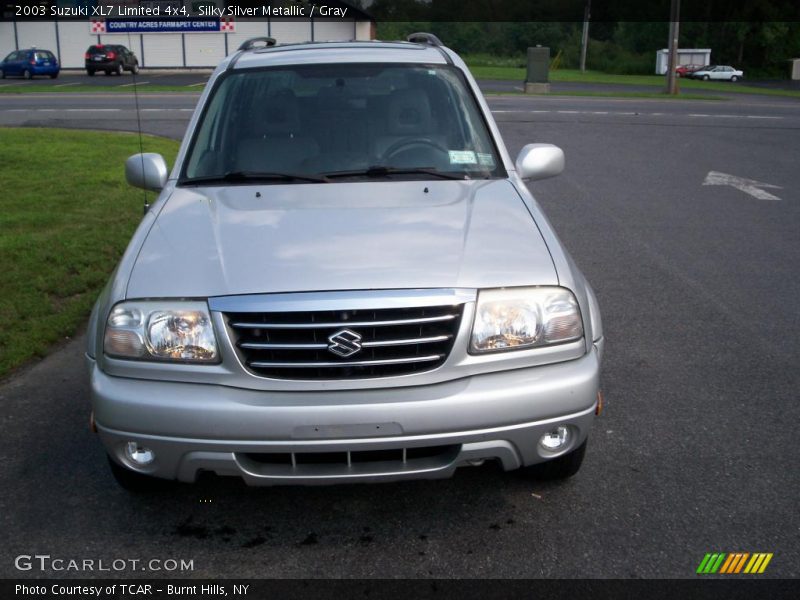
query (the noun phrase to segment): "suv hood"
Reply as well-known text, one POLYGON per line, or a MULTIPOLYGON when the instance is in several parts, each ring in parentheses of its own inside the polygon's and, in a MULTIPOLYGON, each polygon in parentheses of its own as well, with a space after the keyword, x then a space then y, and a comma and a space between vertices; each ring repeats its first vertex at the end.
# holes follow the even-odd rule
POLYGON ((547 247, 521 197, 508 180, 475 181, 408 181, 176 188, 163 207, 142 246, 129 278, 127 298, 206 297, 239 294, 367 289, 438 288, 478 288, 529 285, 558 285, 557 275, 547 247))

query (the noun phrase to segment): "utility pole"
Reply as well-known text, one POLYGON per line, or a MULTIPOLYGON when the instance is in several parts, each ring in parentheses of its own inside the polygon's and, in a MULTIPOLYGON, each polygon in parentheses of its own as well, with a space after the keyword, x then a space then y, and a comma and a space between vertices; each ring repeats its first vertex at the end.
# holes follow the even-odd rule
POLYGON ((670 27, 668 53, 667 78, 666 94, 675 95, 678 93, 676 72, 677 62, 677 54, 679 43, 680 9, 680 0, 671 0, 670 15, 670 27))
POLYGON ((585 73, 586 67, 586 61, 589 33, 590 10, 591 6, 591 0, 587 0, 585 8, 583 25, 580 61, 580 71, 585 73))

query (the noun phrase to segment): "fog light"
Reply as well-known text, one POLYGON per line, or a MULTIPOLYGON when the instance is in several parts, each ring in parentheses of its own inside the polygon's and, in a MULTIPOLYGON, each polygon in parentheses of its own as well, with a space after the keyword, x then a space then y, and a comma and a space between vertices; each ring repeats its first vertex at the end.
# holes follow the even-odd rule
POLYGON ((145 466, 151 464, 155 458, 154 452, 149 448, 142 446, 135 442, 127 442, 125 449, 125 456, 134 464, 140 466, 145 466))
POLYGON ((543 448, 549 451, 557 451, 563 449, 570 440, 569 429, 564 426, 560 426, 543 435, 539 442, 543 448))

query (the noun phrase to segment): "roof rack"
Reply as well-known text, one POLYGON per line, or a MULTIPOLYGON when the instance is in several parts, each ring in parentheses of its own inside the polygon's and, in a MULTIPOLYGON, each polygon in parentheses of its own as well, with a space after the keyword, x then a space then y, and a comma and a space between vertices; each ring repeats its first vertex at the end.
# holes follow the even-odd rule
POLYGON ((444 46, 441 40, 436 36, 430 33, 421 32, 417 32, 411 34, 407 36, 407 41, 414 43, 427 44, 433 46, 444 46))
POLYGON ((246 40, 239 46, 238 50, 245 51, 253 49, 259 47, 271 47, 276 45, 277 43, 275 39, 271 37, 255 37, 246 40), (258 45, 259 43, 263 43, 263 45, 258 45))

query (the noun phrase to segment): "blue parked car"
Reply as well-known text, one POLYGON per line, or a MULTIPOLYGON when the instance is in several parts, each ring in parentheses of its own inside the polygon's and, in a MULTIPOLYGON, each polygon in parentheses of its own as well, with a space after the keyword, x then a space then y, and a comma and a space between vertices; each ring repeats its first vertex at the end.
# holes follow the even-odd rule
POLYGON ((0 78, 4 78, 12 75, 21 76, 28 80, 37 75, 46 75, 53 79, 57 78, 60 71, 60 67, 57 59, 51 51, 42 49, 32 48, 12 52, 0 62, 0 78))

